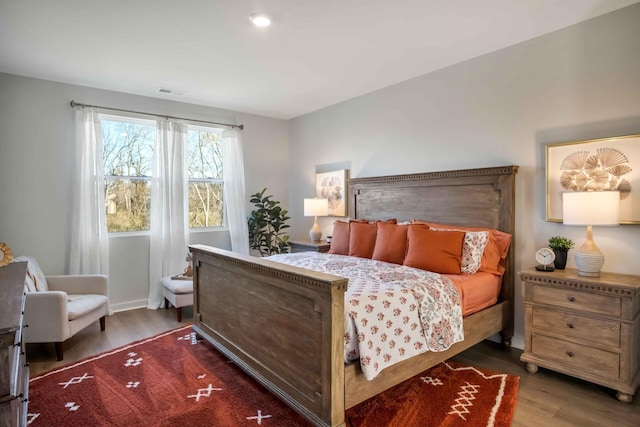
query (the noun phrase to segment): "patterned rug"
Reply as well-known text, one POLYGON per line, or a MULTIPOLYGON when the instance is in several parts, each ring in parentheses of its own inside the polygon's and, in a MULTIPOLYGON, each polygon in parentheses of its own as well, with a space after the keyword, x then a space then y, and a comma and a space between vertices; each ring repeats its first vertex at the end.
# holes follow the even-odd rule
MULTIPOLYGON (((308 422, 243 372, 206 342, 197 340, 190 325, 104 353, 32 378, 30 382, 28 413, 28 424, 32 426, 229 426, 309 426, 308 422)), ((448 362, 439 365, 347 411, 347 425, 352 427, 413 426, 510 426, 516 402, 519 378, 448 362)))

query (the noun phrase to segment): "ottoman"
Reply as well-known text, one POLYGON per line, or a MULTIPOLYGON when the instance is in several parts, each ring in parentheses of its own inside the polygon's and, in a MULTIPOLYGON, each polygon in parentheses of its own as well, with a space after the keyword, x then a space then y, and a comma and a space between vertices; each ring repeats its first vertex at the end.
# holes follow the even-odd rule
POLYGON ((165 299, 165 308, 169 308, 169 304, 173 305, 177 311, 177 321, 182 322, 182 307, 193 305, 193 280, 173 279, 169 276, 165 277, 161 278, 161 283, 163 287, 163 295, 165 299))

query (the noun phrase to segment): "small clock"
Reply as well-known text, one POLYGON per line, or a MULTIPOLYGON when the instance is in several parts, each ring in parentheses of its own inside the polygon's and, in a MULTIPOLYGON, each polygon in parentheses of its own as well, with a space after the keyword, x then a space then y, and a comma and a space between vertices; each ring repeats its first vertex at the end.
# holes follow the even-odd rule
POLYGON ((553 250, 547 247, 545 247, 537 250, 535 255, 536 261, 541 264, 535 267, 539 271, 554 271, 553 263, 555 259, 555 254, 553 250))

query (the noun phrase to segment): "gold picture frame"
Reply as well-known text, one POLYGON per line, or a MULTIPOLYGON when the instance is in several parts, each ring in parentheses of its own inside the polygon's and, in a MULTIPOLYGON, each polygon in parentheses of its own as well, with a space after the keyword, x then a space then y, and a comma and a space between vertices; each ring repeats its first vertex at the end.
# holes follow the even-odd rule
POLYGON ((12 252, 10 248, 6 243, 2 242, 0 242, 0 267, 3 267, 7 265, 13 260, 13 256, 12 252))
POLYGON ((550 144, 546 147, 546 222, 562 222, 562 193, 569 191, 607 190, 620 192, 620 224, 640 224, 640 134, 598 139, 550 144))
POLYGON ((329 199, 329 206, 328 215, 343 217, 347 216, 347 202, 348 198, 347 191, 348 169, 337 170, 320 173, 316 173, 316 197, 329 199))

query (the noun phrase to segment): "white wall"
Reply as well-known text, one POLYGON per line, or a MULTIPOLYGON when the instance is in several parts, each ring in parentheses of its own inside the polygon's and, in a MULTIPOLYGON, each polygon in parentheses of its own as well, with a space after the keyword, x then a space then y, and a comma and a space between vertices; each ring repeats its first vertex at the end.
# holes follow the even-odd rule
MULTIPOLYGON (((352 177, 360 177, 516 164, 520 166, 517 178, 515 255, 517 270, 535 266, 534 251, 546 245, 549 237, 560 234, 570 237, 580 245, 587 231, 582 227, 569 227, 545 221, 545 144, 640 133, 640 5, 635 5, 575 26, 405 82, 292 120, 290 128, 291 157, 290 196, 292 210, 294 237, 305 238, 313 220, 302 216, 302 198, 314 195, 314 174, 318 170, 349 168, 352 177)), ((607 258, 603 270, 640 275, 640 225, 626 225, 619 227, 594 229, 594 239, 607 258)), ((523 315, 520 286, 516 286, 516 345, 522 345, 523 315)), ((333 218, 319 218, 324 235, 331 234, 333 218)), ((576 266, 570 258, 568 267, 576 266)))
MULTIPOLYGON (((69 105, 70 101, 205 120, 246 125, 242 134, 244 146, 247 196, 265 187, 288 208, 288 167, 289 163, 288 125, 286 121, 200 106, 64 84, 0 73, 0 240, 8 243, 15 255, 34 255, 46 274, 61 274, 66 272, 68 260, 71 194, 74 168, 75 131, 74 112, 69 105)), ((147 236, 139 237, 110 237, 110 300, 112 309, 116 310, 147 305, 149 241, 147 236)), ((230 248, 228 232, 191 233, 190 243, 201 243, 230 248)), ((248 211, 253 207, 247 202, 248 211)))

